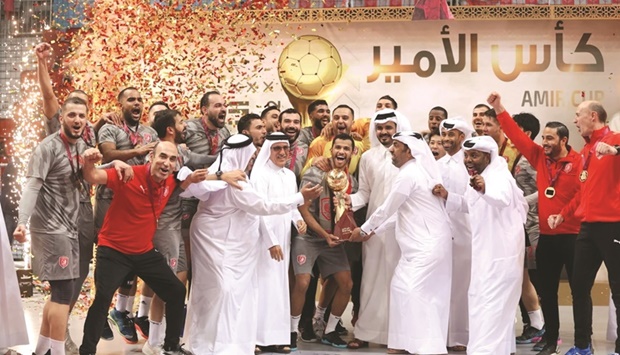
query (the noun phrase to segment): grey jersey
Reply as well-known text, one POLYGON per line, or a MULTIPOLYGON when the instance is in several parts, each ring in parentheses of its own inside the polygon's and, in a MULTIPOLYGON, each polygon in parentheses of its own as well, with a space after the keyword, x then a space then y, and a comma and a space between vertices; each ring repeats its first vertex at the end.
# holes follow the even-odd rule
MULTIPOLYGON (((96 138, 94 128, 91 122, 87 121, 81 138, 88 147, 96 147, 96 138)), ((61 126, 59 120, 60 110, 50 119, 45 119, 45 126, 46 136, 48 136, 59 132, 61 126)), ((90 203, 90 196, 91 186, 88 182, 84 181, 85 188, 81 190, 80 197, 80 202, 85 203, 90 203)))
POLYGON ((300 141, 299 137, 290 147, 290 159, 287 161, 286 166, 288 169, 293 171, 299 184, 301 180, 301 173, 306 162, 307 157, 308 153, 308 146, 304 143, 300 141))
MULTIPOLYGON (((333 194, 330 189, 325 178, 326 173, 317 167, 312 166, 304 174, 299 188, 310 182, 312 186, 319 184, 324 188, 319 198, 313 200, 309 207, 309 211, 325 231, 332 233, 334 221, 333 220, 333 201, 332 203, 333 194)), ((300 237, 309 241, 324 242, 324 238, 318 235, 309 228, 308 227, 306 235, 300 235, 300 237)), ((356 193, 358 186, 357 180, 353 176, 349 175, 352 188, 350 193, 356 193)))
POLYGON ((310 127, 305 127, 300 130, 300 133, 298 138, 297 141, 309 147, 312 142, 315 138, 312 131, 312 126, 308 126, 310 127))
POLYGON ((81 164, 81 155, 87 147, 83 140, 78 140, 76 144, 70 146, 73 164, 73 172, 67 153, 65 145, 58 131, 43 140, 35 149, 29 161, 27 173, 27 178, 35 178, 43 180, 43 184, 39 192, 33 213, 30 220, 30 231, 37 233, 46 233, 76 235, 80 194, 77 185, 82 179, 81 164))
MULTIPOLYGON (((201 122, 201 118, 197 118, 186 121, 187 126, 186 135, 186 144, 192 153, 200 155, 211 155, 211 142, 201 122)), ((218 148, 222 146, 223 141, 231 135, 227 127, 224 127, 218 130, 218 148)), ((189 163, 188 165, 192 170, 209 167, 206 164, 195 164, 189 163)))
MULTIPOLYGON (((525 157, 521 156, 515 168, 515 178, 517 185, 523 192, 525 197, 537 192, 536 177, 537 173, 536 171, 525 157)), ((530 205, 527 218, 525 225, 526 231, 532 244, 536 244, 540 233, 539 228, 538 203, 530 205)))
MULTIPOLYGON (((98 131, 98 140, 99 144, 110 142, 115 144, 117 150, 128 150, 136 148, 139 145, 145 145, 158 140, 156 131, 152 128, 141 124, 138 126, 137 133, 141 138, 142 142, 138 142, 135 146, 132 142, 130 136, 123 128, 110 124, 106 124, 98 131)), ((104 185, 99 185, 97 188, 97 199, 112 199, 114 193, 104 185)), ((127 164, 135 166, 144 164, 146 161, 146 156, 135 157, 126 161, 127 164)))

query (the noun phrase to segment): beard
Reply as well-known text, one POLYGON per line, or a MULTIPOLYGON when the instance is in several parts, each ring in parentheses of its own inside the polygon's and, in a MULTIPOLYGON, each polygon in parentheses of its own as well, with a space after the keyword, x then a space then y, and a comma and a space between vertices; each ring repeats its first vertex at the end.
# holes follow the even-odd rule
POLYGON ((213 125, 219 129, 219 128, 223 128, 225 124, 219 122, 218 120, 218 116, 208 116, 208 121, 212 123, 213 125))

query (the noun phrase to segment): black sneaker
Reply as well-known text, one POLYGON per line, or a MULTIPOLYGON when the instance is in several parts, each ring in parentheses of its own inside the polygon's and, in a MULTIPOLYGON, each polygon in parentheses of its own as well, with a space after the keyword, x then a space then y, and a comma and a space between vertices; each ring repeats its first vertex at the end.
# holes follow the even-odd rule
POLYGON ((347 342, 343 340, 340 336, 337 331, 333 331, 327 334, 326 334, 321 338, 321 342, 324 344, 330 345, 337 348, 346 348, 347 346, 347 342))
POLYGON ((136 331, 139 332, 142 337, 146 340, 148 340, 149 334, 149 330, 150 324, 149 320, 147 316, 143 316, 139 317, 136 316, 134 319, 135 327, 136 331))
POLYGON ((335 328, 335 331, 339 334, 337 335, 343 336, 348 335, 348 331, 342 324, 342 319, 341 321, 340 319, 335 328))
POLYGON ((297 346, 297 341, 298 333, 296 332, 291 332, 290 343, 290 347, 291 351, 297 351, 298 347, 297 346))
POLYGON ((104 325, 103 330, 101 335, 101 339, 108 341, 110 341, 114 339, 114 335, 107 318, 104 323, 104 325))
POLYGON ((193 355, 189 350, 183 349, 181 344, 177 344, 173 346, 168 346, 164 345, 163 351, 162 355, 193 355))
MULTIPOLYGON (((43 355, 51 355, 51 349, 50 349, 43 355)), ((36 355, 37 354, 33 352, 32 355, 36 355)))
POLYGON ((532 351, 536 351, 539 352, 543 350, 547 344, 547 341, 543 335, 543 338, 539 341, 533 346, 532 351))
POLYGON ((306 326, 301 329, 301 340, 304 342, 316 342, 317 340, 316 336, 313 330, 312 326, 306 326))
POLYGON ((516 344, 526 344, 535 343, 541 340, 545 332, 545 328, 540 329, 540 330, 532 326, 528 326, 523 332, 521 336, 516 337, 516 344))
POLYGON ((559 349, 557 345, 555 344, 547 344, 549 345, 545 345, 543 349, 539 352, 538 351, 537 355, 559 355, 559 349))

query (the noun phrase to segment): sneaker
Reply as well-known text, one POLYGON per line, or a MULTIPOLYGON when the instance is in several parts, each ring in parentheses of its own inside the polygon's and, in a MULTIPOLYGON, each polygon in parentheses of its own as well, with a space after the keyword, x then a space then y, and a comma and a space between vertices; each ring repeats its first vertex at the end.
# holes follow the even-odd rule
POLYGON ((148 340, 149 334, 149 328, 150 324, 149 320, 147 316, 137 317, 137 315, 134 319, 135 328, 138 333, 140 333, 141 337, 147 340, 148 340))
POLYGON ((591 345, 588 345, 588 347, 584 349, 579 348, 575 346, 568 350, 565 355, 593 355, 591 345))
POLYGON ((165 346, 164 346, 163 350, 162 355, 193 355, 190 351, 182 348, 182 344, 177 344, 171 347, 165 346))
POLYGON ((151 345, 147 340, 144 345, 142 349, 142 353, 148 355, 162 355, 163 353, 163 347, 161 346, 155 346, 151 345))
POLYGON ((545 330, 544 328, 539 330, 539 329, 529 326, 523 331, 522 335, 518 336, 516 339, 516 343, 519 344, 526 344, 535 343, 541 340, 543 335, 544 335, 545 330))
POLYGON ((112 324, 116 327, 123 337, 126 343, 131 344, 136 344, 138 341, 137 335, 133 319, 128 317, 129 312, 126 311, 124 312, 117 311, 116 309, 112 309, 109 313, 109 318, 112 322, 112 324))
POLYGON ((101 339, 108 341, 110 341, 114 339, 114 335, 109 323, 108 319, 106 319, 104 323, 104 327, 101 335, 101 339))
MULTIPOLYGON (((546 346, 547 342, 547 340, 543 338, 533 346, 532 351, 542 351, 545 346, 546 346)), ((562 339, 558 339, 557 344, 558 348, 562 343, 562 339)))
POLYGON ((321 338, 323 335, 325 330, 326 322, 322 319, 317 318, 313 318, 312 321, 312 328, 317 338, 321 338))
POLYGON ((342 321, 341 319, 336 326, 336 328, 335 329, 338 334, 338 335, 343 336, 348 335, 348 330, 343 326, 342 321))
POLYGON ((65 354, 68 355, 75 355, 79 354, 79 349, 72 339, 69 330, 67 325, 67 327, 65 341, 65 354))
POLYGON ((291 332, 290 343, 290 347, 291 351, 297 351, 298 347, 297 346, 297 341, 298 333, 296 332, 291 332))
POLYGON ((326 334, 321 338, 321 342, 324 344, 330 345, 334 347, 341 348, 346 348, 347 346, 347 342, 343 340, 340 336, 337 331, 333 331, 327 334, 326 334))
POLYGON ((316 342, 317 338, 315 333, 313 330, 312 326, 306 326, 301 329, 301 340, 304 342, 316 342))
POLYGON ((559 355, 559 349, 557 345, 555 344, 546 344, 541 351, 536 354, 538 355, 559 355))

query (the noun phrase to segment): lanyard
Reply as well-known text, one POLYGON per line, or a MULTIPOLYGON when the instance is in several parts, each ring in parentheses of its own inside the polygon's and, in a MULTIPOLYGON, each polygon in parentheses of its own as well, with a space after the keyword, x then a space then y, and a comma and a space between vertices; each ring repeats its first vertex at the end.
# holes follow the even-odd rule
POLYGON ((139 124, 135 132, 128 127, 126 123, 123 124, 123 129, 130 139, 130 141, 134 148, 139 145, 142 144, 143 139, 141 135, 138 132, 139 124))
POLYGON ((209 155, 215 155, 219 146, 219 140, 218 131, 216 130, 210 130, 203 119, 200 119, 201 124, 207 137, 209 141, 210 147, 210 151, 209 155))
POLYGON ((549 187, 554 187, 555 183, 559 177, 559 176, 564 169, 568 163, 569 162, 563 162, 561 166, 556 172, 554 176, 550 176, 552 175, 551 171, 551 164, 552 162, 550 158, 546 158, 546 164, 548 173, 549 187))
POLYGON ((77 168, 74 165, 73 160, 73 156, 70 149, 70 144, 65 134, 60 130, 59 134, 63 143, 71 169, 74 180, 74 185, 78 190, 82 190, 82 188, 86 188, 83 186, 83 182, 79 175, 80 166, 78 153, 77 151, 77 147, 76 145, 77 168))
MULTIPOLYGON (((158 218, 156 213, 155 208, 154 196, 155 190, 151 181, 152 177, 148 174, 150 174, 150 164, 148 164, 147 167, 147 174, 146 178, 149 191, 148 192, 151 207, 153 216, 155 223, 156 229, 158 226, 158 218)), ((161 193, 158 193, 159 200, 158 207, 161 203, 161 193)))
POLYGON ((297 144, 295 141, 291 147, 291 159, 289 167, 289 170, 293 171, 294 173, 295 169, 294 171, 297 155, 297 144))

